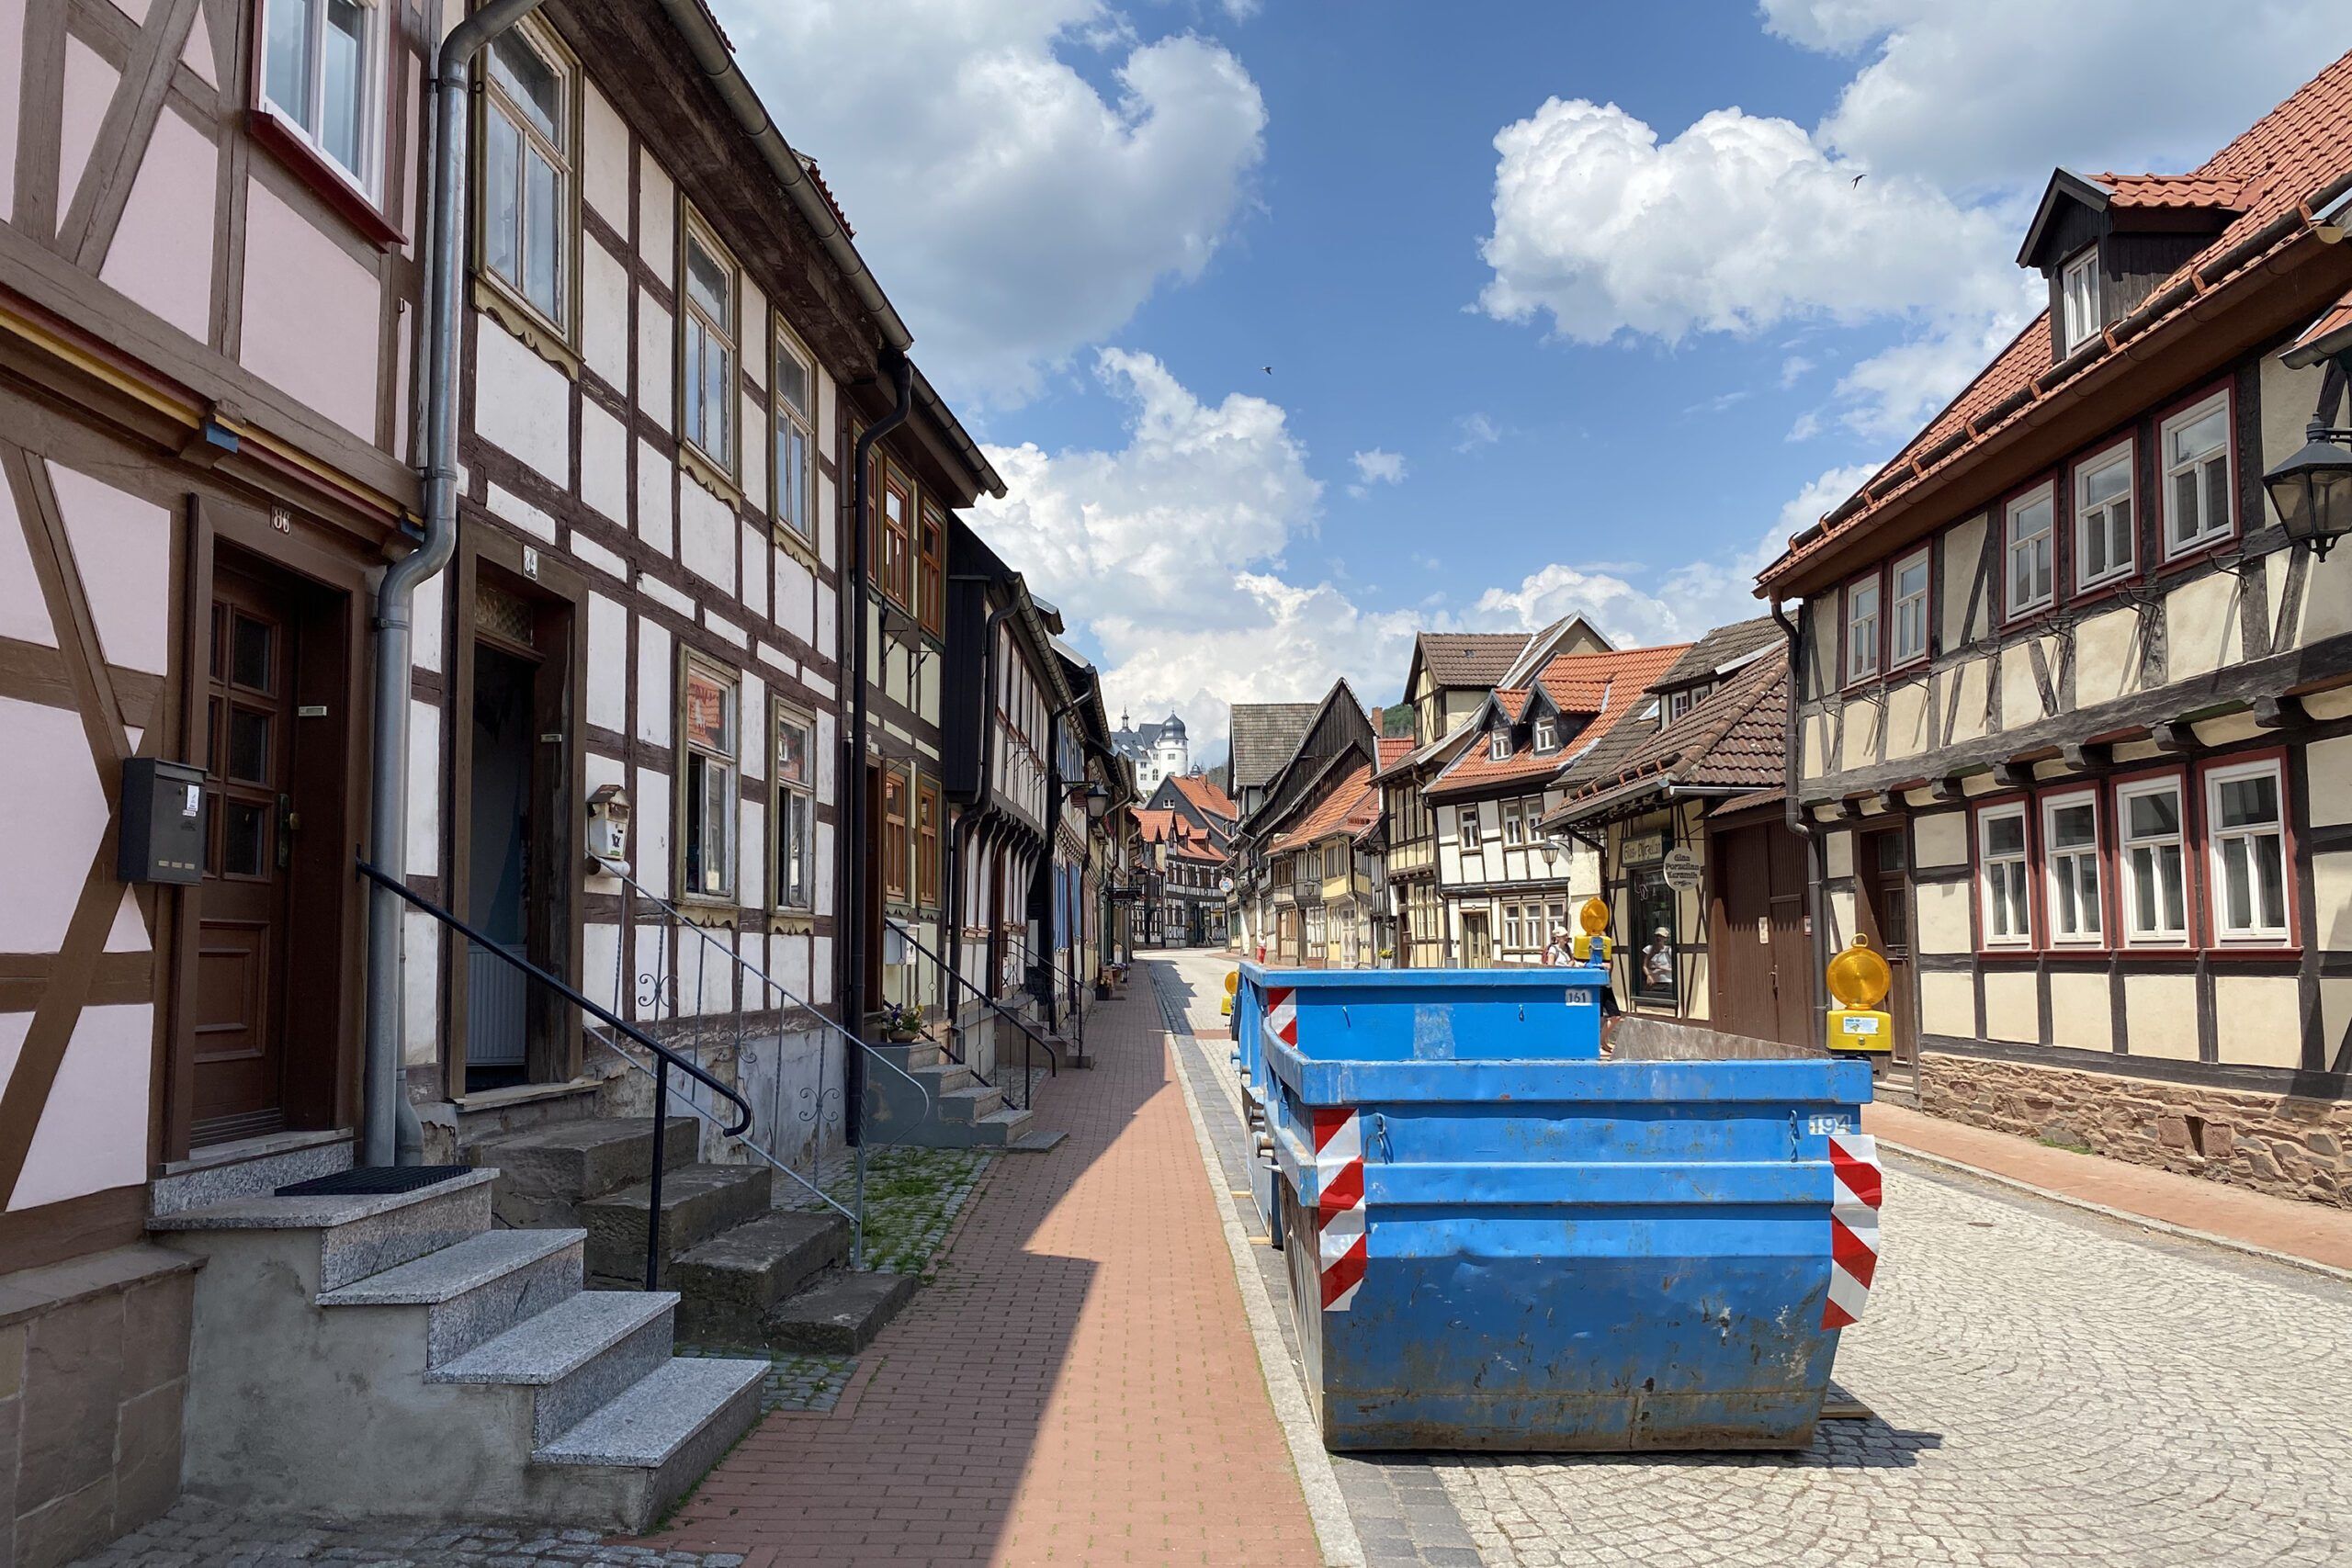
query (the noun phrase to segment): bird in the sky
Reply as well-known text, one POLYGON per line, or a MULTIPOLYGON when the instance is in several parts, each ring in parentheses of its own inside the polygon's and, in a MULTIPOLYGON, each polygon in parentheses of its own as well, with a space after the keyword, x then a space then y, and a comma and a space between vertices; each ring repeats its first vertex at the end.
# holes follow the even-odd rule
POLYGON ((1263 373, 1270 376, 1273 373, 1273 368, 1271 365, 1261 367, 1263 373))
POLYGON ((1851 181, 1851 186, 1858 187, 1862 179, 1866 177, 1866 170, 1864 173, 1856 175, 1851 181))

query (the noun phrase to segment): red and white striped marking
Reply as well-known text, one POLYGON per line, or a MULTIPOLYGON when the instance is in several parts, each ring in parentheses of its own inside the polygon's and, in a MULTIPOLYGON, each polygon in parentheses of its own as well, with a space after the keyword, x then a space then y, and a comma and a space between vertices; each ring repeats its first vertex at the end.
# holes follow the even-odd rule
POLYGON ((1267 1012, 1266 1022, 1274 1036, 1286 1045, 1295 1048, 1297 1042, 1297 1012, 1294 987, 1268 987, 1265 996, 1267 1012))
POLYGON ((1830 1223, 1832 1269, 1822 1325, 1825 1329, 1841 1328, 1858 1321, 1869 1296, 1878 1258, 1883 1176, 1873 1136, 1863 1134, 1830 1134, 1828 1141, 1834 1187, 1830 1223))
POLYGON ((1365 1273, 1367 1256, 1363 1147, 1358 1113, 1351 1108, 1320 1108, 1311 1111, 1317 1174, 1317 1216, 1322 1308, 1326 1311, 1348 1311, 1365 1273))

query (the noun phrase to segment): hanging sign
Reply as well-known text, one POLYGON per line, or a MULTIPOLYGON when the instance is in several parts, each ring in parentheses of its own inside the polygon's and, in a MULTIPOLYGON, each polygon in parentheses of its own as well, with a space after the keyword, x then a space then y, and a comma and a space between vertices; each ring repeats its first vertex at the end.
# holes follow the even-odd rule
POLYGON ((1628 835, 1621 840, 1621 859, 1627 863, 1645 863, 1658 861, 1664 852, 1665 841, 1662 833, 1655 832, 1639 836, 1628 835))
POLYGON ((1702 876, 1702 865, 1698 853, 1687 848, 1678 847, 1664 855, 1661 874, 1668 885, 1678 891, 1691 891, 1699 886, 1702 876))

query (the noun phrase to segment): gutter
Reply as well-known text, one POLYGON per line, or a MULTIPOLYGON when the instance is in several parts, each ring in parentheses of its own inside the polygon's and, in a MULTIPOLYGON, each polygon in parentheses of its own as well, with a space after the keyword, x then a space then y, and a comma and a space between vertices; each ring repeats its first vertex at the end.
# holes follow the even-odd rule
MULTIPOLYGON (((847 276, 861 303, 876 318, 886 348, 902 354, 912 345, 911 333, 888 299, 800 158, 776 129, 755 91, 736 62, 729 44, 700 0, 657 0, 661 7, 685 40, 705 77, 761 153, 795 209, 809 222, 831 261, 847 276)), ((1001 479, 994 493, 1002 494, 1001 479)))
MULTIPOLYGON (((372 863, 395 883, 405 882, 413 612, 416 589, 440 572, 454 553, 458 524, 457 390, 466 176, 469 145, 468 105, 471 61, 489 42, 538 7, 543 0, 492 0, 449 30, 438 48, 430 87, 434 128, 420 378, 425 395, 422 464, 424 538, 417 547, 390 567, 378 589, 374 623, 377 634, 368 844, 372 863)), ((362 1166, 421 1163, 422 1126, 403 1090, 402 907, 393 888, 370 884, 364 1019, 362 1166)))

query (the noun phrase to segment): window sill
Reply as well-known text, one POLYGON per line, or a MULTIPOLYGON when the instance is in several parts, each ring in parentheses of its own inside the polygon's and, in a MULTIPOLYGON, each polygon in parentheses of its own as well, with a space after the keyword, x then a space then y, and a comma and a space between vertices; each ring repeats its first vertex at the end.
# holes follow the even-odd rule
POLYGON ((2228 534, 2186 547, 2177 553, 2168 553, 2155 569, 2154 575, 2160 578, 2176 574, 2201 565, 2211 565, 2217 557, 2239 543, 2239 535, 2233 530, 2228 534))
POLYGON ((2214 943, 2204 950, 2205 955, 2213 960, 2294 961, 2301 958, 2302 951, 2299 946, 2249 943, 2242 945, 2233 943, 2214 943))
POLYGON ((779 910, 771 912, 767 922, 770 934, 797 935, 813 934, 815 917, 812 912, 802 910, 779 910))
POLYGON ((247 132, 378 249, 388 252, 406 245, 406 234, 387 217, 376 202, 315 150, 300 132, 272 109, 263 106, 247 111, 247 132))
POLYGON ((690 924, 715 929, 738 930, 743 922, 744 911, 724 896, 682 895, 673 901, 680 913, 690 924))
POLYGON ((681 437, 678 446, 679 465, 682 470, 708 491, 731 507, 740 506, 743 494, 729 474, 686 438, 681 437))
POLYGON ((771 531, 775 544, 814 576, 823 569, 813 541, 789 525, 772 525, 771 531))
POLYGON ((518 300, 492 274, 476 273, 471 298, 477 310, 492 318, 500 326, 547 362, 562 371, 568 378, 577 380, 582 367, 582 361, 556 329, 533 310, 518 300))

